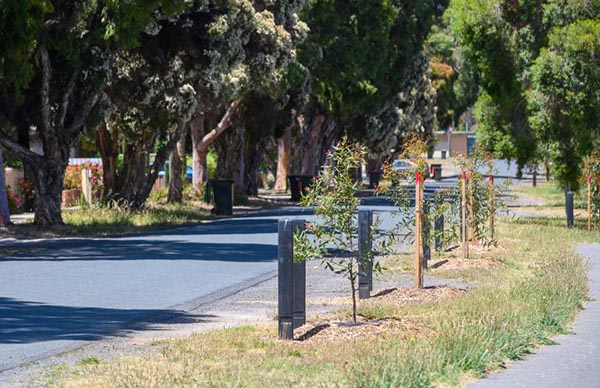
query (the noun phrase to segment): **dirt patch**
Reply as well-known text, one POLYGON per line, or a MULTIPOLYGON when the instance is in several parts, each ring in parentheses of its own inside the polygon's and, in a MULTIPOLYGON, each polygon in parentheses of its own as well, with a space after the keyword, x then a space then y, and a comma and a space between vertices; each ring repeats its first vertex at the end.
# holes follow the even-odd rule
POLYGON ((341 322, 333 320, 314 322, 310 322, 295 330, 295 340, 300 342, 319 343, 327 343, 343 341, 362 340, 379 336, 393 334, 397 338, 409 340, 417 336, 430 335, 434 332, 425 326, 417 324, 407 319, 393 318, 387 318, 375 320, 367 320, 363 317, 358 317, 358 322, 341 322))
POLYGON ((473 258, 469 259, 455 258, 443 258, 441 259, 429 261, 431 272, 436 273, 440 273, 448 271, 458 271, 474 269, 500 269, 505 267, 505 264, 493 258, 473 258))
MULTIPOLYGON (((394 317, 379 319, 368 319, 360 315, 355 322, 341 322, 332 317, 331 318, 323 317, 312 320, 295 331, 295 339, 300 342, 323 343, 371 338, 391 334, 396 338, 409 340, 418 336, 431 336, 434 330, 407 319, 394 317)), ((393 288, 382 290, 376 293, 369 299, 360 301, 361 306, 378 305, 393 306, 397 307, 409 304, 423 304, 462 297, 469 291, 461 289, 442 286, 422 289, 408 288, 393 288)))
POLYGON ((423 304, 434 303, 439 301, 457 298, 466 295, 468 291, 461 289, 444 286, 439 287, 430 287, 421 289, 411 288, 394 288, 380 291, 371 298, 361 302, 368 306, 379 305, 393 306, 397 307, 410 304, 423 304))

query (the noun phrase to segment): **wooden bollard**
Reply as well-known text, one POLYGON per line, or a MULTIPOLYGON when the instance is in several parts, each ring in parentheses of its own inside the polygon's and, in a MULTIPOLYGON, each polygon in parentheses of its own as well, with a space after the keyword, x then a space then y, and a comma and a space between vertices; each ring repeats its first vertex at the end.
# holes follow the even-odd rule
POLYGON ((461 216, 462 220, 461 227, 461 234, 463 255, 464 259, 469 257, 468 236, 468 231, 467 208, 467 194, 466 196, 467 187, 466 189, 467 181, 466 172, 463 170, 461 178, 462 185, 461 186, 461 216))
POLYGON ((444 216, 445 215, 441 214, 435 219, 434 223, 435 237, 435 242, 434 246, 436 251, 439 252, 442 250, 442 242, 444 230, 444 216))
POLYGON ((280 220, 278 223, 278 319, 279 323, 278 328, 279 338, 289 340, 293 340, 293 330, 305 323, 306 317, 305 289, 306 265, 305 261, 299 262, 294 262, 293 257, 293 239, 295 231, 304 229, 304 220, 280 220))
POLYGON ((572 191, 568 190, 566 193, 566 209, 567 227, 569 228, 573 228, 574 226, 574 196, 572 191))
POLYGON ((415 249, 416 253, 415 258, 415 287, 420 289, 423 288, 423 255, 422 232, 422 197, 421 193, 422 189, 422 177, 420 172, 416 172, 415 193, 415 212, 416 216, 415 223, 415 249))
POLYGON ((365 299, 370 298, 370 293, 373 289, 373 263, 372 240, 372 234, 371 229, 373 222, 373 214, 372 210, 359 210, 358 215, 358 234, 359 254, 358 258, 359 262, 358 289, 359 299, 365 299))

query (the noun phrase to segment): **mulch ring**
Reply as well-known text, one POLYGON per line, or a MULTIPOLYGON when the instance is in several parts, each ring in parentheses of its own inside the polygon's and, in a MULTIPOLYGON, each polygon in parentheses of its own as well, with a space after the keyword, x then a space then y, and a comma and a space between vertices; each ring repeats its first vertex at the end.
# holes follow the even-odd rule
POLYGON ((333 318, 329 320, 320 319, 319 322, 309 322, 295 330, 294 340, 301 342, 316 343, 328 343, 342 341, 362 340, 387 334, 394 333, 394 338, 404 339, 408 340, 424 333, 432 332, 432 330, 417 324, 407 319, 393 318, 387 318, 371 320, 359 316, 356 323, 352 322, 342 322, 338 321, 333 318))
POLYGON ((431 273, 436 273, 448 271, 456 271, 474 269, 484 270, 489 269, 500 269, 505 267, 506 265, 499 260, 489 257, 485 258, 471 258, 467 259, 459 258, 447 258, 429 261, 430 269, 431 273))
POLYGON ((380 291, 373 295, 370 299, 360 301, 362 306, 379 305, 395 306, 397 307, 410 304, 426 304, 461 297, 467 294, 467 290, 445 286, 427 287, 422 289, 410 288, 394 288, 380 291))
MULTIPOLYGON (((393 333, 394 338, 404 339, 408 340, 417 336, 428 336, 433 335, 433 330, 408 319, 392 317, 370 320, 359 315, 357 323, 349 322, 341 322, 333 317, 328 318, 322 317, 317 320, 311 320, 301 327, 295 330, 295 339, 301 342, 308 341, 312 343, 328 343, 343 340, 350 340, 370 338, 393 333)), ((466 290, 443 286, 420 289, 410 288, 392 288, 375 293, 371 298, 359 302, 361 306, 377 305, 398 306, 413 304, 423 304, 462 297, 467 294, 466 290)))

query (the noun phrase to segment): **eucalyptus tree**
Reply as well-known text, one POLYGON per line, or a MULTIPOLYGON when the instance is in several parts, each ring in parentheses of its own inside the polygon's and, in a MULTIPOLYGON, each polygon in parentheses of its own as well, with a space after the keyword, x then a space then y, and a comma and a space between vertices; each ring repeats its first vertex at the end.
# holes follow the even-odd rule
POLYGON ((416 135, 425 140, 430 141, 435 126, 436 104, 436 92, 432 84, 430 76, 429 62, 424 55, 419 55, 418 60, 418 65, 414 70, 414 74, 408 77, 401 91, 387 102, 377 114, 367 117, 363 125, 364 131, 363 140, 365 144, 369 145, 370 159, 377 164, 370 168, 380 168, 381 159, 390 155, 391 149, 404 143, 403 141, 410 135, 416 135))
POLYGON ((600 22, 598 18, 575 21, 563 27, 554 29, 549 35, 548 46, 542 50, 531 69, 532 75, 532 89, 528 95, 532 115, 530 119, 532 125, 539 134, 540 139, 549 145, 555 164, 554 172, 556 177, 563 186, 577 189, 580 184, 579 179, 584 158, 600 147, 600 109, 600 22))
MULTIPOLYGON (((305 24, 299 20, 297 13, 304 7, 305 0, 279 0, 270 2, 241 0, 223 2, 217 9, 219 13, 208 29, 209 42, 205 52, 208 60, 208 65, 200 70, 196 88, 198 93, 198 106, 191 124, 191 133, 193 153, 193 185, 198 190, 206 179, 206 156, 210 145, 226 130, 230 127, 239 110, 245 97, 252 91, 276 97, 281 91, 282 82, 290 65, 296 61, 296 46, 305 38, 308 31, 305 24)), ((221 170, 223 174, 231 175, 231 171, 221 170)), ((237 142, 239 148, 243 142, 237 142)))
POLYGON ((338 0, 310 1, 303 15, 311 31, 301 53, 301 62, 306 69, 307 80, 302 86, 309 85, 310 101, 298 110, 301 115, 295 138, 293 172, 309 175, 314 175, 326 152, 341 132, 346 131, 355 139, 364 140, 366 132, 363 125, 368 117, 378 115, 400 93, 410 77, 414 76, 419 65, 418 59, 434 15, 444 3, 432 0, 370 0, 358 2, 338 0))
POLYGON ((580 81, 590 82, 584 88, 598 89, 597 79, 576 71, 570 73, 570 81, 565 81, 566 73, 577 66, 586 67, 595 60, 591 50, 586 54, 579 55, 580 51, 594 46, 589 40, 592 35, 581 26, 568 29, 573 23, 577 24, 584 20, 597 20, 600 15, 600 1, 558 0, 515 1, 511 0, 454 0, 450 8, 451 24, 459 43, 464 49, 465 56, 478 74, 481 88, 475 111, 479 121, 478 133, 485 148, 507 158, 516 158, 519 168, 539 154, 537 150, 547 148, 536 145, 537 140, 550 147, 554 158, 554 166, 563 185, 575 185, 581 160, 572 153, 586 153, 590 146, 589 136, 583 134, 577 121, 583 116, 577 111, 581 108, 567 101, 572 89, 580 97, 586 94, 584 104, 594 99, 587 91, 581 92, 580 81), (563 31, 565 42, 558 42, 558 30, 563 31), (575 43, 579 38, 583 43, 576 49, 575 43), (563 72, 558 72, 559 66, 564 66, 563 72), (576 58, 569 57, 577 52, 576 58), (565 104, 555 103, 562 100, 565 104))
POLYGON ((112 63, 116 54, 137 46, 139 33, 158 15, 171 15, 180 11, 185 1, 134 0, 123 2, 104 0, 69 1, 55 0, 23 0, 19 1, 5 1, 0 4, 1 33, 0 78, 0 143, 23 160, 30 169, 35 190, 35 223, 41 225, 62 224, 60 207, 64 173, 68 162, 70 148, 86 124, 90 124, 95 109, 112 74, 112 63), (18 112, 20 106, 31 106, 32 113, 28 118, 29 125, 34 128, 41 143, 41 152, 33 151, 18 143, 16 129, 20 123, 18 112))

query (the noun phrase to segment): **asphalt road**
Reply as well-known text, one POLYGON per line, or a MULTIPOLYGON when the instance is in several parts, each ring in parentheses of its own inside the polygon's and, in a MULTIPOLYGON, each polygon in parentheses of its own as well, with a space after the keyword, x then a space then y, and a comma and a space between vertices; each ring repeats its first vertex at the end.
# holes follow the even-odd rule
MULTIPOLYGON (((277 263, 277 219, 312 218, 305 208, 291 207, 258 213, 254 216, 220 220, 163 232, 130 237, 101 239, 59 239, 25 243, 32 253, 0 257, 0 372, 110 336, 119 335, 131 330, 151 330, 156 322, 173 321, 179 324, 196 317, 190 312, 202 305, 276 275, 277 263)), ((377 202, 370 207, 379 212, 387 212, 391 208, 377 202)), ((0 248, 10 248, 9 243, 0 241, 0 248)), ((386 229, 392 225, 392 220, 386 216, 386 229)))
POLYGON ((491 375, 477 383, 469 385, 470 388, 554 388, 558 387, 571 388, 600 388, 600 336, 598 331, 600 319, 600 244, 581 246, 578 253, 589 258, 592 265, 589 275, 590 279, 590 296, 594 299, 587 303, 584 310, 577 317, 573 330, 574 335, 564 335, 556 339, 558 346, 545 346, 536 353, 529 356, 524 360, 511 365, 503 372, 491 375))

